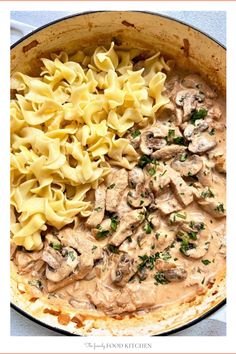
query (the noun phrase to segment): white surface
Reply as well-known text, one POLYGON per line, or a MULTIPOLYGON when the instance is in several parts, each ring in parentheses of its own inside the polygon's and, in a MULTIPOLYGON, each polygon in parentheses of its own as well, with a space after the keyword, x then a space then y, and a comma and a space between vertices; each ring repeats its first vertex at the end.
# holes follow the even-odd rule
MULTIPOLYGON (((183 11, 179 12, 175 11, 159 11, 159 13, 175 18, 194 26, 195 27, 208 34, 226 46, 226 17, 225 12, 215 11, 203 11, 199 12, 195 11, 183 11)), ((23 36, 30 32, 34 29, 54 20, 73 14, 73 12, 63 12, 39 11, 35 12, 31 11, 13 11, 11 14, 11 44, 12 44, 23 36)), ((214 314, 197 324, 187 329, 174 334, 174 336, 222 336, 226 335, 226 305, 214 314)), ((60 334, 43 327, 29 320, 11 309, 11 336, 60 336, 60 334)))

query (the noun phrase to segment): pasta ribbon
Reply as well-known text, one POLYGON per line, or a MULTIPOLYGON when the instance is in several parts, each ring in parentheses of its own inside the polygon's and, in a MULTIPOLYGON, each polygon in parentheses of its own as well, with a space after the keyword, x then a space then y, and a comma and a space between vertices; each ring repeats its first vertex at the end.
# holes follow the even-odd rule
POLYGON ((112 42, 110 48, 99 47, 90 55, 80 50, 71 56, 64 52, 51 55, 51 59, 42 58, 43 67, 39 76, 32 77, 23 73, 15 73, 11 79, 11 87, 15 93, 10 105, 11 117, 11 204, 16 213, 11 226, 12 238, 15 243, 24 247, 28 250, 39 250, 42 246, 41 232, 47 230, 48 224, 59 229, 73 222, 78 223, 79 217, 88 217, 91 212, 91 199, 88 194, 104 181, 112 166, 117 166, 132 170, 137 162, 138 155, 126 135, 133 126, 144 126, 153 121, 156 113, 169 100, 164 96, 166 75, 163 71, 171 70, 159 52, 143 62, 143 67, 139 70, 135 69, 132 59, 140 54, 141 50, 133 49, 129 50, 117 49, 112 42))

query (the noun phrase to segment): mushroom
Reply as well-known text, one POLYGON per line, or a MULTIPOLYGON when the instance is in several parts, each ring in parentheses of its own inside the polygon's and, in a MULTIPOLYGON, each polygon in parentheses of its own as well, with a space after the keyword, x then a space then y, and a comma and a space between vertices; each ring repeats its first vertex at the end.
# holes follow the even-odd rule
POLYGON ((188 150, 192 152, 193 153, 198 153, 198 154, 207 152, 209 150, 213 149, 216 145, 217 144, 215 140, 211 139, 209 139, 207 135, 203 135, 195 137, 194 138, 188 146, 188 150))
POLYGON ((163 271, 164 276, 168 281, 173 282, 177 282, 185 280, 187 278, 187 274, 188 274, 186 270, 185 269, 181 267, 176 267, 178 268, 174 268, 166 270, 163 271))
POLYGON ((166 140, 163 138, 155 136, 155 131, 146 131, 141 134, 141 138, 140 147, 141 151, 146 155, 151 155, 153 151, 154 150, 158 150, 167 144, 166 140))
POLYGON ((188 124, 184 130, 184 135, 187 140, 192 140, 194 138, 194 134, 195 135, 206 130, 209 126, 207 122, 202 119, 198 119, 200 120, 197 120, 195 125, 191 124, 188 124))
POLYGON ((46 268, 46 278, 53 282, 58 282, 64 279, 74 272, 79 263, 79 258, 76 251, 70 247, 63 247, 61 252, 54 250, 52 247, 48 246, 43 250, 42 259, 48 264, 46 268))
MULTIPOLYGON (((181 240, 180 252, 186 256, 194 259, 198 259, 203 257, 208 251, 211 240, 211 233, 209 229, 205 223, 202 228, 201 226, 200 231, 190 233, 186 233, 181 231, 177 232, 177 239, 181 240)), ((196 228, 192 229, 196 231, 196 228)), ((181 229, 183 230, 182 226, 181 229)))
POLYGON ((135 185, 142 184, 144 181, 144 174, 142 169, 137 167, 135 167, 130 171, 128 173, 128 177, 129 185, 131 188, 135 188, 137 186, 135 185))
POLYGON ((128 192, 127 197, 127 203, 131 206, 135 208, 145 207, 149 206, 152 202, 154 198, 152 192, 148 189, 144 187, 143 183, 141 183, 136 186, 136 190, 132 190, 128 192))
POLYGON ((176 155, 184 152, 187 148, 186 146, 173 144, 171 145, 165 146, 158 150, 152 153, 152 157, 158 159, 162 159, 163 161, 168 160, 176 155))
POLYGON ((203 102, 205 98, 205 96, 203 93, 196 89, 187 89, 183 90, 180 90, 176 95, 175 101, 177 105, 183 107, 183 121, 189 120, 188 119, 190 115, 196 108, 198 104, 203 102))
POLYGON ((116 267, 115 268, 111 270, 111 279, 114 284, 120 287, 124 287, 129 280, 134 274, 136 270, 134 266, 134 259, 132 258, 127 254, 122 254, 120 257, 116 267))
POLYGON ((188 156, 187 153, 184 153, 179 155, 172 161, 171 166, 173 169, 179 172, 181 176, 193 176, 197 174, 201 169, 203 166, 202 158, 197 155, 188 156))
POLYGON ((209 87, 202 79, 199 75, 195 74, 191 74, 187 76, 182 80, 182 85, 188 88, 198 89, 199 90, 204 93, 206 97, 211 98, 216 98, 217 96, 216 92, 209 87))

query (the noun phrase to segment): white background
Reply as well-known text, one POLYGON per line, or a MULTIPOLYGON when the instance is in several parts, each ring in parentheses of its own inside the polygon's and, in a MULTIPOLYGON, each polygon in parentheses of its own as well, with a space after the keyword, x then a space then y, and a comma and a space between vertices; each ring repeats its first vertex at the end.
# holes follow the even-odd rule
MULTIPOLYGON (((2 323, 1 332, 0 351, 11 352, 91 352, 91 349, 87 349, 84 343, 88 342, 88 338, 75 337, 27 337, 10 337, 9 300, 9 268, 8 256, 9 212, 8 208, 9 192, 9 158, 8 154, 9 148, 9 103, 9 37, 9 10, 55 10, 55 4, 58 11, 78 11, 110 9, 115 10, 148 10, 165 11, 170 9, 174 11, 185 10, 227 10, 227 20, 228 76, 228 94, 227 103, 228 129, 228 232, 228 312, 227 316, 228 332, 226 337, 159 337, 145 338, 139 337, 131 338, 127 337, 119 338, 89 338, 90 343, 96 342, 98 344, 102 342, 111 343, 152 343, 152 348, 144 352, 182 352, 235 352, 236 348, 235 332, 236 324, 235 278, 236 260, 236 239, 234 227, 235 176, 235 163, 234 154, 236 142, 235 135, 236 128, 235 121, 236 117, 235 100, 235 85, 236 71, 235 67, 236 59, 236 43, 235 39, 236 27, 236 4, 228 2, 147 2, 86 2, 23 2, 0 2, 0 30, 1 35, 0 64, 1 114, 2 126, 0 130, 1 156, 1 181, 0 185, 1 207, 1 245, 0 249, 1 291, 0 311, 2 323)), ((136 348, 127 350, 119 348, 111 350, 114 352, 143 352, 144 350, 136 348)), ((103 352, 110 352, 110 348, 103 352)), ((100 351, 98 347, 94 352, 100 351)))

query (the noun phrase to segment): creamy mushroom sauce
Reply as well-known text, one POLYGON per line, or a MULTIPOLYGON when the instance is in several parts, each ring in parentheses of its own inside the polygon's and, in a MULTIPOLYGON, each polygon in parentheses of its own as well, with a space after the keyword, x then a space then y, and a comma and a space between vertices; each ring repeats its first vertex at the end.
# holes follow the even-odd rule
POLYGON ((18 273, 23 275, 31 287, 32 294, 48 296, 48 302, 54 303, 58 299, 66 300, 71 306, 79 310, 96 312, 111 316, 121 315, 142 310, 146 311, 172 303, 189 301, 199 294, 204 294, 207 288, 214 282, 217 275, 225 266, 225 129, 225 106, 224 97, 206 84, 199 75, 183 73, 169 76, 166 85, 166 93, 171 101, 159 112, 153 125, 143 129, 137 125, 127 135, 140 156, 138 164, 132 171, 117 168, 113 168, 106 181, 98 187, 94 196, 91 192, 90 198, 94 205, 91 216, 76 225, 58 231, 54 229, 45 235, 44 248, 38 252, 27 252, 23 249, 13 247, 13 259, 18 268, 18 273))

